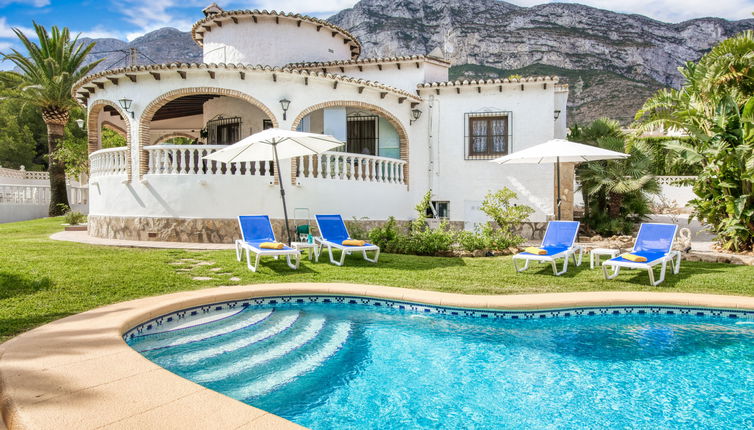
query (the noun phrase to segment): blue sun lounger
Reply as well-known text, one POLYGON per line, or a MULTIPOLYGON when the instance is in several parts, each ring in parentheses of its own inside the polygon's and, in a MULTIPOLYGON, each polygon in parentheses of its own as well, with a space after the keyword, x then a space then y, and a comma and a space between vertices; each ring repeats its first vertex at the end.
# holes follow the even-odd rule
POLYGON ((618 276, 621 268, 647 270, 649 277, 650 284, 655 287, 664 281, 667 263, 671 262, 671 268, 674 274, 679 273, 681 255, 679 251, 672 250, 678 225, 658 223, 642 223, 633 248, 629 254, 645 257, 647 261, 643 262, 632 261, 619 256, 603 262, 602 268, 605 279, 613 279, 618 276), (655 281, 653 266, 661 264, 660 278, 655 281), (608 267, 612 267, 612 273, 608 273, 608 267))
POLYGON ((272 249, 260 248, 260 245, 265 242, 276 242, 274 234, 269 217, 265 215, 255 215, 253 216, 239 216, 238 219, 242 237, 243 238, 235 241, 237 261, 241 261, 243 252, 245 251, 247 266, 251 271, 256 272, 262 256, 272 256, 277 259, 280 256, 285 256, 288 266, 295 270, 298 268, 300 261, 300 251, 285 245, 282 249, 272 249), (253 265, 251 262, 251 254, 255 254, 255 260, 253 265), (295 257, 295 263, 291 262, 291 257, 295 257))
POLYGON ((362 252, 364 260, 374 263, 377 263, 379 257, 380 249, 377 245, 367 243, 362 246, 357 246, 343 245, 343 241, 351 239, 341 216, 339 215, 315 215, 315 218, 320 236, 314 239, 320 244, 320 254, 323 246, 327 247, 329 254, 330 262, 338 266, 342 266, 347 255, 353 252, 362 252), (334 260, 332 249, 334 248, 342 251, 340 261, 334 260), (367 251, 375 251, 374 258, 368 258, 367 251))
POLYGON ((543 255, 535 254, 524 252, 514 255, 513 260, 514 267, 517 272, 521 272, 528 269, 530 261, 537 261, 541 263, 545 263, 550 262, 554 275, 559 276, 567 272, 568 264, 568 258, 572 257, 575 265, 580 267, 583 256, 583 248, 575 243, 580 225, 579 221, 549 221, 540 249, 544 249, 547 253, 543 255), (563 257, 564 261, 562 270, 558 272, 556 260, 563 257), (524 266, 520 270, 516 262, 519 260, 525 260, 524 266), (575 257, 578 252, 578 259, 575 257))

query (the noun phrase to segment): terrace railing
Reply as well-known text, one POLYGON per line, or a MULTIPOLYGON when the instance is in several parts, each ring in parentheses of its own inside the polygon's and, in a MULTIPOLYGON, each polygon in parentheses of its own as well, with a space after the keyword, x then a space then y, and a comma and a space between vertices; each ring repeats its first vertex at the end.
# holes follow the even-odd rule
POLYGON ((156 145, 145 147, 148 153, 148 167, 147 174, 158 175, 213 175, 274 176, 273 162, 244 162, 227 164, 214 161, 204 160, 203 157, 226 147, 228 145, 156 145))
POLYGON ((405 184, 404 169, 406 161, 398 159, 383 157, 342 152, 329 152, 314 156, 306 156, 298 157, 295 164, 296 168, 296 178, 309 178, 343 180, 399 184, 405 184))
POLYGON ((90 177, 112 175, 127 175, 127 160, 129 153, 127 147, 120 147, 100 150, 93 153, 89 156, 90 164, 90 177))

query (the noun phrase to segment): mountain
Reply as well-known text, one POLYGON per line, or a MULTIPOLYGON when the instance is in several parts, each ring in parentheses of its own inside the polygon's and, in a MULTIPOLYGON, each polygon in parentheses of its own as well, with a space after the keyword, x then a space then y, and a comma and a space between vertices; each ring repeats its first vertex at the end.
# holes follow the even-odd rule
POLYGON ((123 67, 130 64, 131 48, 136 48, 136 64, 144 64, 182 62, 202 62, 202 49, 192 40, 190 32, 183 32, 173 28, 167 27, 150 32, 130 42, 126 42, 113 38, 95 39, 84 38, 80 39, 83 43, 96 42, 96 45, 89 57, 91 61, 103 58, 105 59, 96 67, 93 73, 108 69, 123 67))
POLYGON ((363 56, 387 56, 428 53, 439 47, 454 65, 450 72, 453 78, 507 77, 511 74, 556 74, 572 87, 569 97, 569 122, 584 122, 606 114, 627 124, 646 98, 661 87, 679 87, 683 80, 676 69, 686 61, 697 60, 716 43, 746 29, 754 29, 754 19, 732 21, 716 18, 705 18, 676 23, 665 23, 639 15, 623 14, 572 3, 551 3, 530 7, 522 7, 498 0, 362 0, 352 8, 342 11, 328 19, 353 33, 363 44, 363 56))
MULTIPOLYGON (((680 86, 682 80, 677 68, 685 62, 697 60, 716 43, 746 29, 754 29, 754 19, 732 21, 716 18, 705 18, 676 23, 665 23, 639 15, 623 14, 572 3, 551 3, 524 8, 500 0, 362 0, 353 7, 342 11, 327 20, 352 32, 363 44, 363 57, 427 54, 438 47, 453 64, 450 73, 452 79, 506 77, 512 74, 531 75, 556 75, 570 85, 569 104, 569 123, 588 121, 605 115, 627 124, 646 98, 659 88, 680 86)), ((114 39, 98 39, 92 58, 106 58, 96 71, 127 65, 129 48, 137 48, 137 63, 142 64, 180 62, 201 62, 201 48, 193 42, 189 33, 170 28, 164 28, 147 34, 129 43, 114 39)))

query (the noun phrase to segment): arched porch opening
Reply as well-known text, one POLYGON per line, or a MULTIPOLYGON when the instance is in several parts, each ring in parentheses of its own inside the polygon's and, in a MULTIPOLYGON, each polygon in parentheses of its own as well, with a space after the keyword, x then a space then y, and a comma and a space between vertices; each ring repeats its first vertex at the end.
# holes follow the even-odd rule
POLYGON ((88 151, 90 155, 98 150, 123 147, 122 151, 95 158, 90 157, 90 174, 105 170, 126 175, 129 181, 131 177, 129 150, 131 146, 131 128, 130 117, 123 112, 122 108, 113 102, 106 100, 96 100, 90 106, 87 119, 88 151))
MULTIPOLYGON (((357 101, 331 101, 312 106, 302 111, 294 120, 292 129, 302 131, 331 135, 347 143, 339 151, 352 154, 358 154, 367 157, 376 157, 403 161, 401 178, 408 185, 408 138, 405 128, 393 114, 379 106, 357 101)), ((299 166, 294 162, 293 170, 294 182, 301 173, 308 174, 306 166, 299 166)), ((362 169, 357 174, 369 174, 373 176, 374 171, 362 169)), ((315 162, 305 164, 319 165, 315 162)))
MULTIPOLYGON (((165 157, 170 157, 170 163, 176 155, 169 147, 181 148, 194 147, 205 155, 225 145, 232 144, 245 137, 264 129, 277 126, 277 120, 268 107, 249 95, 238 91, 220 88, 202 87, 198 88, 186 88, 169 92, 157 98, 150 103, 141 115, 140 128, 139 172, 140 176, 149 172, 151 159, 154 170, 155 157, 160 157, 161 163, 165 161, 165 157), (181 145, 171 145, 170 140, 177 137, 188 138, 180 140, 181 145)), ((190 162, 195 170, 198 162, 195 158, 199 156, 197 151, 190 153, 183 151, 181 165, 172 164, 171 169, 180 171, 189 169, 190 162)))

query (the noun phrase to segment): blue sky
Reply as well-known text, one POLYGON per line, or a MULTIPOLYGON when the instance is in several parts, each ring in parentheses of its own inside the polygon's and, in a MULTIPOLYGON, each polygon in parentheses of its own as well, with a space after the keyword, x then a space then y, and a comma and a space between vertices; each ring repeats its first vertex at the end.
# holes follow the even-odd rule
MULTIPOLYGON (((166 26, 187 30, 201 15, 200 10, 212 0, 0 0, 0 52, 17 46, 11 27, 18 27, 28 31, 33 19, 46 26, 55 25, 68 26, 72 31, 91 37, 112 37, 130 40, 150 31, 166 26)), ((581 0, 580 3, 602 8, 631 13, 640 13, 662 21, 675 22, 703 16, 714 16, 732 19, 751 18, 754 10, 754 0, 620 0, 581 0)), ((354 4, 356 0, 258 0, 253 2, 225 1, 218 2, 224 9, 273 9, 303 13, 323 18, 354 4)), ((510 0, 511 3, 527 6, 543 3, 548 0, 510 0)))

